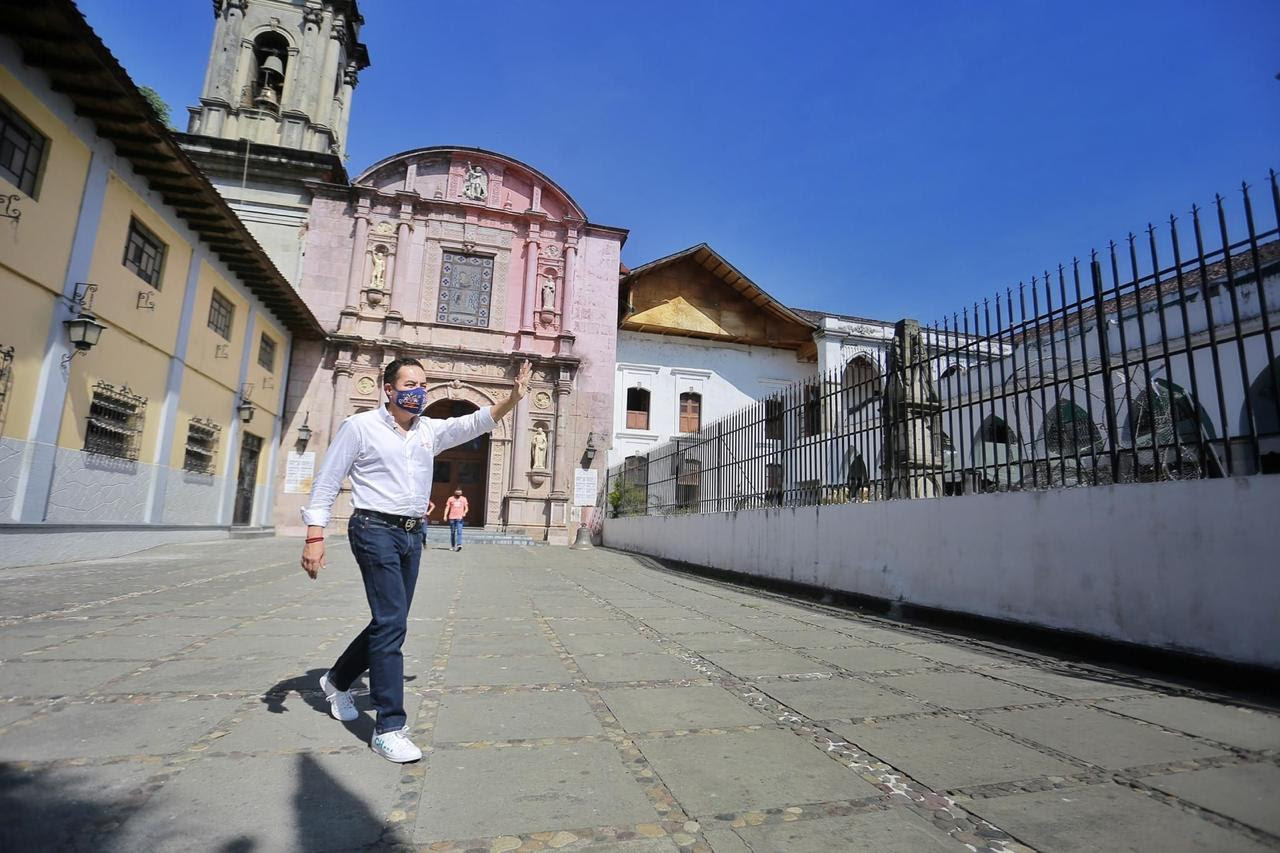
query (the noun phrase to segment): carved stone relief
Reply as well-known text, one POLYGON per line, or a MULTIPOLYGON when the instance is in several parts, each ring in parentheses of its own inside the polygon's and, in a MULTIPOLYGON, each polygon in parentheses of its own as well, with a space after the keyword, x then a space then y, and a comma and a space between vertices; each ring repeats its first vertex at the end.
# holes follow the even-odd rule
POLYGON ((532 400, 535 408, 542 410, 546 410, 550 409, 552 400, 550 392, 545 391, 537 391, 533 396, 532 400))
POLYGON ((373 378, 368 376, 362 376, 356 382, 356 389, 358 393, 364 396, 369 396, 373 394, 377 388, 377 384, 373 378))

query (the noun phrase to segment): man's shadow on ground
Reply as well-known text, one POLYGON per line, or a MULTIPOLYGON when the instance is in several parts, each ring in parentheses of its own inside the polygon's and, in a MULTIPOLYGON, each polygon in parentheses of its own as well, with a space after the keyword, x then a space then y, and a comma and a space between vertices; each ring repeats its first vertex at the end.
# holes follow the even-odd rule
MULTIPOLYGON (((291 694, 297 694, 314 711, 331 718, 330 704, 319 685, 319 679, 327 669, 311 669, 304 674, 284 679, 265 691, 260 699, 270 713, 286 713, 291 709, 284 704, 291 694)), ((364 744, 369 744, 374 734, 376 712, 372 708, 365 679, 361 677, 351 687, 360 714, 355 721, 341 721, 343 726, 364 744)), ((416 676, 405 676, 405 682, 415 681, 416 676)))

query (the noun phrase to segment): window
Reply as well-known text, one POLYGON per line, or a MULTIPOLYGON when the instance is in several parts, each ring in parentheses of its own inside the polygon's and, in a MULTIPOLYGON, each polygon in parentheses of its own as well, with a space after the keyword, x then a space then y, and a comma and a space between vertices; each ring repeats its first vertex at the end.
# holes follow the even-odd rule
POLYGON ((781 506, 783 497, 783 465, 779 463, 769 463, 765 465, 766 479, 765 499, 766 503, 781 506))
POLYGON ((632 429, 645 430, 649 429, 650 392, 644 388, 628 388, 626 403, 626 429, 632 429))
POLYGON ((765 440, 781 440, 783 436, 783 405, 781 400, 774 398, 765 400, 765 440))
POLYGON ((693 392, 687 392, 680 395, 679 424, 679 432, 684 433, 697 433, 701 427, 701 395, 693 392))
POLYGON ((270 372, 274 372, 275 359, 276 353, 276 344, 274 340, 264 333, 261 337, 258 358, 259 365, 270 372))
POLYGON ((84 450, 88 453, 131 460, 136 460, 138 456, 143 417, 146 403, 145 398, 132 394, 126 386, 118 389, 99 381, 93 388, 87 426, 84 450))
POLYGON ((817 385, 807 385, 804 389, 802 412, 802 422, 803 436, 808 437, 817 436, 821 431, 821 394, 817 385))
POLYGON ((227 299, 215 290, 212 295, 208 320, 208 327, 213 330, 223 338, 229 341, 231 337, 231 332, 234 313, 234 305, 227 299))
POLYGON ((30 124, 13 110, 7 102, 0 100, 0 174, 30 197, 35 198, 39 174, 46 144, 45 138, 30 124))
POLYGON ((212 474, 214 470, 214 458, 221 426, 211 421, 201 418, 193 418, 189 421, 183 469, 189 472, 203 474, 212 474))
POLYGON ((678 466, 676 488, 676 500, 680 506, 690 510, 697 510, 700 506, 699 496, 701 473, 701 461, 695 458, 682 457, 678 466))
POLYGON ((158 291, 161 286, 161 273, 166 246, 149 230, 134 218, 130 223, 122 264, 158 291))
POLYGON ((445 251, 443 257, 437 313, 437 322, 480 328, 487 328, 489 324, 490 299, 492 290, 494 259, 489 257, 456 253, 445 251))
MULTIPOLYGON (((1100 449, 1103 444, 1100 431, 1095 423, 1090 421, 1087 412, 1081 407, 1069 401, 1061 401, 1053 407, 1046 419, 1044 435, 1048 452, 1056 454, 1073 455, 1093 449, 1100 449)), ((1010 444, 1009 440, 1000 443, 1010 444)), ((1004 424, 1006 432, 1008 427, 1004 424)))

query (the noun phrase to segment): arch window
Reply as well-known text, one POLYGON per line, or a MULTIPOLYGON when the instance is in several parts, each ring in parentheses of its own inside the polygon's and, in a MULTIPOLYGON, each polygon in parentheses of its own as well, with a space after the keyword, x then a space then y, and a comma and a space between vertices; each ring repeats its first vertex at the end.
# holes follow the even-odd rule
MULTIPOLYGON (((1280 358, 1279 357, 1259 373, 1249 389, 1249 400, 1259 438, 1260 462, 1260 473, 1280 473, 1280 358)), ((1246 410, 1242 414, 1242 418, 1248 415, 1246 410)))
POLYGON ((1056 454, 1073 455, 1091 448, 1096 449, 1102 447, 1102 437, 1098 426, 1090 420, 1086 411, 1074 402, 1064 400, 1057 403, 1050 411, 1043 428, 1044 437, 1048 451, 1056 454))
POLYGON ((973 451, 974 465, 982 469, 980 476, 986 484, 1000 483, 1009 479, 1016 480, 1020 478, 1021 474, 1019 463, 1021 440, 1019 435, 1001 418, 995 415, 988 415, 978 429, 973 451))
POLYGON ((701 407, 702 399, 700 394, 693 392, 685 392, 679 396, 679 433, 697 433, 701 428, 701 407))
POLYGON ((626 429, 649 430, 650 401, 650 392, 646 389, 637 387, 627 389, 626 406, 626 429))
POLYGON ((879 368, 865 355, 858 355, 850 360, 843 371, 842 386, 846 402, 848 414, 854 414, 862 410, 871 403, 879 399, 882 393, 882 386, 879 368))

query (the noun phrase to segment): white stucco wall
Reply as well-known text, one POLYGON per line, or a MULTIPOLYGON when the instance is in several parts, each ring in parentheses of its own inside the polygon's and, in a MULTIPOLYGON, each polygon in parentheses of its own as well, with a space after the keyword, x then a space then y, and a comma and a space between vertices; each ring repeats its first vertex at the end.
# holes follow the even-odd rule
POLYGON ((690 390, 702 395, 701 421, 704 426, 795 381, 815 375, 815 363, 797 361, 794 351, 697 340, 627 331, 619 331, 614 401, 614 439, 607 463, 616 465, 629 455, 646 452, 678 433, 679 395, 690 390), (650 430, 626 430, 626 390, 638 386, 650 390, 650 430))
POLYGON ((1280 668, 1280 576, 1276 572, 1274 529, 1280 518, 1280 476, 1110 486, 1038 492, 995 493, 954 498, 755 510, 714 514, 634 517, 606 520, 603 533, 606 546, 689 563, 908 603, 1280 668))

